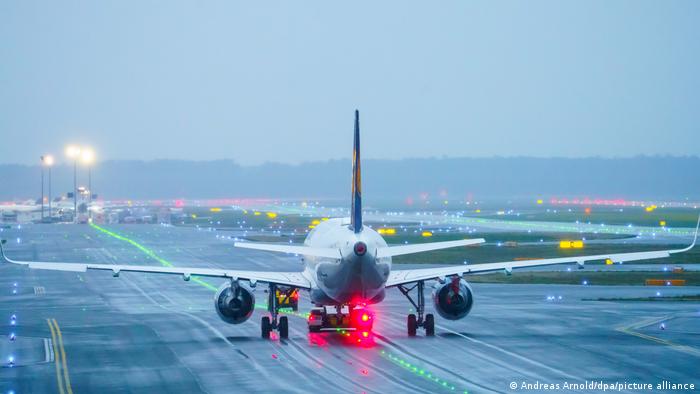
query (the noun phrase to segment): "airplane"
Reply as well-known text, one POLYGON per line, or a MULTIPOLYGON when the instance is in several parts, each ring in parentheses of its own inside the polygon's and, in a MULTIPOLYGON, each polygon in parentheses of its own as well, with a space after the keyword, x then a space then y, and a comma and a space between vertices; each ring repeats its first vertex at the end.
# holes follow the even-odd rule
POLYGON ((483 238, 404 245, 389 245, 378 232, 363 224, 362 205, 359 113, 356 109, 354 121, 354 143, 352 157, 351 207, 349 218, 332 218, 317 225, 300 245, 236 242, 235 247, 272 252, 289 253, 303 256, 304 270, 300 272, 274 272, 239 270, 225 268, 165 267, 135 265, 18 261, 7 258, 0 242, 1 261, 34 269, 80 272, 91 270, 111 271, 116 278, 123 272, 135 272, 180 275, 186 282, 193 276, 223 278, 228 280, 218 289, 214 299, 216 312, 225 323, 240 324, 251 318, 255 305, 254 290, 260 282, 268 286, 268 315, 261 318, 261 337, 268 339, 272 331, 277 331, 280 338, 288 338, 288 316, 280 316, 281 309, 291 306, 296 309, 299 290, 307 291, 314 306, 308 318, 309 332, 343 329, 360 330, 364 335, 371 330, 374 317, 365 306, 378 303, 384 299, 387 289, 395 287, 406 297, 416 312, 407 315, 407 336, 416 336, 418 328, 423 328, 427 337, 435 335, 435 316, 426 312, 425 283, 434 281, 432 296, 434 309, 443 319, 456 320, 468 315, 474 304, 473 290, 465 278, 478 273, 501 271, 511 275, 513 269, 549 265, 577 263, 579 268, 583 268, 586 261, 609 259, 619 263, 640 260, 663 258, 692 249, 696 243, 700 222, 699 218, 692 244, 682 249, 593 255, 427 268, 392 270, 392 257, 483 243, 483 238))

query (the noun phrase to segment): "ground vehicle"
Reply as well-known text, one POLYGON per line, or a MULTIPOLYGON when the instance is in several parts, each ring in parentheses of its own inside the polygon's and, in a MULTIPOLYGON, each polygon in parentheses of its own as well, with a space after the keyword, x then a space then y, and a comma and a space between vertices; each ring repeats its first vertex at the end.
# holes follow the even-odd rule
POLYGON ((340 307, 332 306, 317 307, 310 310, 307 324, 310 332, 333 331, 339 330, 369 332, 373 329, 374 315, 369 309, 362 305, 358 305, 351 308, 348 304, 340 307))

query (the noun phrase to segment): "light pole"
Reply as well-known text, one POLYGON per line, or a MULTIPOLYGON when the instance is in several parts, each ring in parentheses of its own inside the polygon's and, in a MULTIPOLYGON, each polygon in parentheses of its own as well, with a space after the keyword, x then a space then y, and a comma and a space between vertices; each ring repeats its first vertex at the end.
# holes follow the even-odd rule
MULTIPOLYGON (((46 155, 42 157, 43 164, 45 164, 48 169, 48 211, 49 219, 52 220, 52 193, 51 168, 54 163, 54 159, 52 155, 46 155)), ((42 171, 43 174, 43 168, 42 171)), ((43 187, 43 181, 42 184, 43 187)))
POLYGON ((41 220, 43 223, 44 219, 44 161, 45 157, 40 155, 40 159, 42 163, 41 168, 41 220))
POLYGON ((77 218, 77 161, 81 153, 81 148, 77 146, 73 145, 69 145, 66 149, 66 154, 69 158, 73 159, 74 169, 74 188, 73 192, 74 206, 73 216, 74 214, 74 222, 77 218))
POLYGON ((88 172, 88 215, 91 219, 91 211, 90 211, 92 200, 92 196, 93 194, 91 186, 91 170, 92 164, 95 160, 95 156, 94 151, 90 148, 82 148, 81 158, 82 162, 87 166, 88 172))

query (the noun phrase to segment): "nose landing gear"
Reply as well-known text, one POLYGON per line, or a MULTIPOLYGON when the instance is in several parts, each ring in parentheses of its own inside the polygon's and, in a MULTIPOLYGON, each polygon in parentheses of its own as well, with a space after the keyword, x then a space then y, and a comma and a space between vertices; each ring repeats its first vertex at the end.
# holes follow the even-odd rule
POLYGON ((416 336, 418 327, 424 328, 426 336, 434 336, 435 331, 434 318, 434 314, 427 314, 424 316, 425 309, 424 290, 424 281, 419 281, 413 286, 409 288, 403 285, 396 286, 415 308, 418 314, 409 314, 407 320, 407 330, 408 336, 412 337, 416 336), (415 302, 409 293, 415 288, 417 291, 417 299, 415 302))
MULTIPOLYGON (((278 318, 279 310, 287 305, 290 298, 298 299, 298 290, 293 288, 289 289, 280 289, 276 284, 270 284, 268 292, 268 311, 271 316, 264 316, 261 320, 261 337, 268 340, 272 331, 277 330, 281 339, 287 339, 289 334, 288 317, 282 316, 278 318)), ((290 307, 296 311, 296 302, 290 307)))

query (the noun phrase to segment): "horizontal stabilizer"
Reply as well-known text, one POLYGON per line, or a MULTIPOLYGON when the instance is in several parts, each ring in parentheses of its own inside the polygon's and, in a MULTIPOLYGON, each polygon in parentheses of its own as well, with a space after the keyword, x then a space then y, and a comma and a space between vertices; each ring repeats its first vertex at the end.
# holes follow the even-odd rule
POLYGON ((468 239, 452 241, 425 243, 405 245, 391 246, 379 248, 377 251, 377 258, 388 257, 417 253, 463 246, 473 245, 483 243, 486 241, 480 238, 481 239, 468 239))
POLYGON ((301 255, 337 259, 341 259, 341 254, 338 249, 328 248, 319 248, 300 245, 271 244, 247 242, 237 242, 233 245, 236 247, 259 250, 275 252, 297 254, 301 255))

